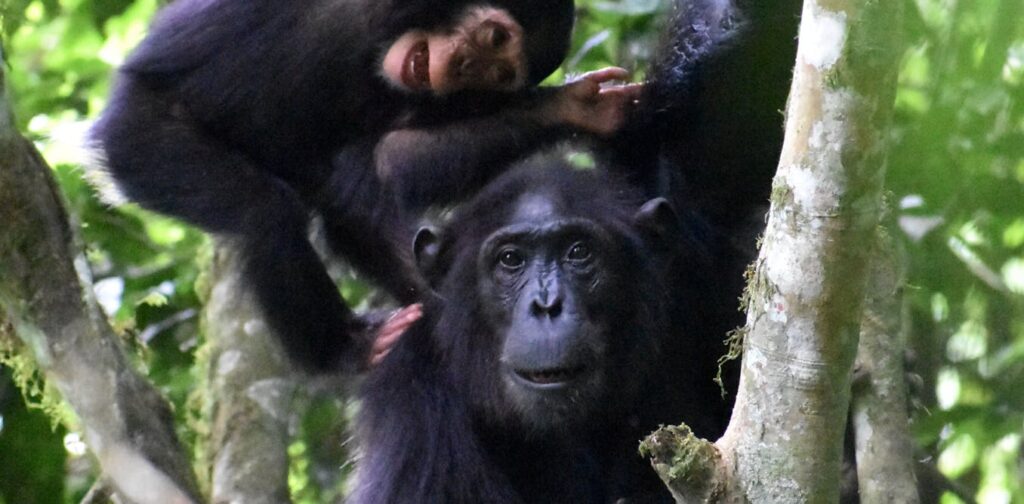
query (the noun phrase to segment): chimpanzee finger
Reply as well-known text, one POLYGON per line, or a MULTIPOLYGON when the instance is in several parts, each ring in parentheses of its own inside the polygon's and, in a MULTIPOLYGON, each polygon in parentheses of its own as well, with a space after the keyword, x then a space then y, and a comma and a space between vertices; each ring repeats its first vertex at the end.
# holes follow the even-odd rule
POLYGON ((371 346, 371 364, 375 364, 386 355, 410 326, 422 317, 423 313, 421 304, 413 304, 397 311, 390 316, 381 326, 377 332, 377 336, 374 340, 371 346))
POLYGON ((389 343, 393 343, 404 332, 417 321, 423 317, 423 305, 419 303, 415 303, 397 310, 387 319, 377 332, 377 337, 373 344, 375 348, 383 347, 389 343))
POLYGON ((630 72, 620 67, 609 67, 585 73, 580 76, 575 80, 585 80, 593 82, 601 83, 614 80, 627 80, 630 76, 630 72))
POLYGON ((601 97, 610 96, 621 96, 630 99, 637 99, 641 94, 645 86, 643 83, 627 83, 629 84, 613 85, 600 88, 599 94, 601 97))
POLYGON ((390 352, 390 350, 381 353, 372 355, 369 362, 369 365, 371 368, 379 365, 390 352))
POLYGON ((600 84, 594 81, 583 79, 570 82, 563 87, 565 94, 571 99, 587 101, 591 100, 597 96, 600 91, 600 84))

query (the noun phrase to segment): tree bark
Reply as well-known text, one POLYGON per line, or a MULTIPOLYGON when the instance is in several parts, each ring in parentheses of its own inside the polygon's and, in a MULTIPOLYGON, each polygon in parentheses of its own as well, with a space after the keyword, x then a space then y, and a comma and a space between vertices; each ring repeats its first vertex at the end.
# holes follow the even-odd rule
POLYGON ((885 140, 894 97, 898 54, 898 2, 875 0, 805 0, 802 17, 796 66, 788 105, 784 146, 773 188, 768 225, 749 291, 747 330, 737 402, 726 434, 714 444, 720 457, 700 457, 701 443, 685 443, 654 458, 655 468, 677 496, 693 493, 693 471, 719 478, 712 486, 721 489, 704 500, 718 502, 835 502, 839 499, 840 461, 850 395, 850 378, 855 356, 874 233, 879 220, 885 160, 885 140), (677 460, 685 460, 691 465, 679 472, 677 460), (701 461, 716 467, 700 467, 701 461))
POLYGON ((866 307, 862 318, 851 407, 859 495, 862 502, 897 502, 911 504, 920 503, 914 471, 913 448, 909 431, 907 392, 905 382, 903 328, 903 274, 894 241, 888 234, 880 230, 875 241, 876 250, 869 275, 866 307))
POLYGON ((211 420, 211 433, 208 452, 212 499, 213 503, 289 503, 288 472, 289 422, 291 418, 296 380, 278 342, 273 336, 252 296, 241 282, 238 252, 226 242, 218 242, 211 268, 209 297, 205 305, 204 331, 209 340, 208 399, 208 416, 211 420))
POLYGON ((32 144, 15 132, 10 104, 4 97, 4 62, 0 53, 0 220, 3 224, 0 241, 0 315, 7 318, 51 384, 55 385, 77 414, 89 446, 112 485, 124 501, 142 503, 188 503, 200 500, 190 465, 176 437, 171 412, 164 398, 132 368, 92 296, 90 270, 78 244, 51 171, 32 144))

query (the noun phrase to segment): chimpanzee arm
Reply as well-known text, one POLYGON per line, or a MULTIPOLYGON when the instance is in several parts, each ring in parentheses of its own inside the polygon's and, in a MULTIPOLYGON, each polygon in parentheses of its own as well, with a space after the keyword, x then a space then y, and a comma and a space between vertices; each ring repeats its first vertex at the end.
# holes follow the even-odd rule
POLYGON ((390 185, 404 209, 416 213, 433 204, 443 204, 464 199, 475 192, 510 163, 526 152, 531 152, 543 144, 567 137, 571 130, 557 126, 547 126, 526 114, 508 114, 464 121, 444 127, 421 129, 401 129, 387 134, 376 150, 375 163, 380 177, 390 185))
POLYGON ((357 270, 404 304, 416 302, 425 290, 419 274, 413 266, 411 257, 412 229, 401 217, 398 203, 395 196, 373 170, 372 156, 376 138, 367 136, 353 141, 334 155, 331 161, 331 174, 313 202, 323 218, 327 241, 333 252, 343 257, 357 270))
POLYGON ((607 135, 615 132, 625 120, 626 110, 638 95, 641 87, 635 84, 601 87, 602 82, 629 77, 625 69, 609 68, 582 75, 578 80, 561 87, 536 89, 513 96, 493 96, 477 99, 491 107, 483 113, 447 105, 442 109, 421 111, 404 125, 386 134, 376 146, 373 160, 379 177, 390 185, 405 208, 414 212, 433 204, 457 201, 473 193, 521 155, 579 132, 607 135))

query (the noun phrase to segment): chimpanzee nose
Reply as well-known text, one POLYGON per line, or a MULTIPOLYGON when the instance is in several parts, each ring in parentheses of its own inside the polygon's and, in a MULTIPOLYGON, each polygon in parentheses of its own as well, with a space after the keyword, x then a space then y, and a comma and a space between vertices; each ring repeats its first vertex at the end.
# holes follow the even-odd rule
POLYGON ((559 317, 563 309, 563 297, 560 289, 556 285, 554 289, 541 289, 534 297, 531 303, 530 308, 531 315, 538 318, 544 317, 552 319, 559 317), (550 290, 554 290, 553 295, 550 290))

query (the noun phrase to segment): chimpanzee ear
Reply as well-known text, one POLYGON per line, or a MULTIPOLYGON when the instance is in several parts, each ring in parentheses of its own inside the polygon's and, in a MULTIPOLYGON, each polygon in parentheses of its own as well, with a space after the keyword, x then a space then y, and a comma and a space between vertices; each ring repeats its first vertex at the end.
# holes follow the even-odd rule
POLYGON ((418 268, 422 273, 428 271, 435 265, 440 248, 440 242, 438 228, 427 226, 419 229, 414 237, 413 248, 415 261, 418 268))
POLYGON ((667 245, 675 243, 680 239, 681 233, 680 225, 677 214, 669 202, 664 198, 659 197, 648 201, 634 214, 634 222, 644 235, 660 244, 667 245))

